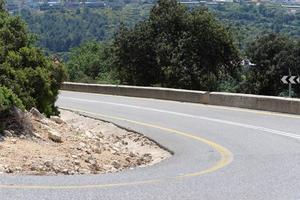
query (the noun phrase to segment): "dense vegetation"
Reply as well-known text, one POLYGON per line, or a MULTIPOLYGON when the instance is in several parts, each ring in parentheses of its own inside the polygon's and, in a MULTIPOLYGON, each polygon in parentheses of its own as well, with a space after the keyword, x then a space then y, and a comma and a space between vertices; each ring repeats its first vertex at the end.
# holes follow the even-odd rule
POLYGON ((12 106, 29 109, 32 107, 36 107, 47 115, 58 113, 54 104, 57 96, 60 85, 64 76, 64 71, 61 64, 55 64, 49 59, 45 57, 40 49, 33 47, 32 37, 27 33, 26 28, 22 20, 18 17, 10 16, 3 8, 3 1, 1 0, 0 3, 0 101, 0 121, 6 120, 6 117, 9 113, 12 106))
MULTIPOLYGON (((245 70, 244 74, 246 78, 240 89, 242 92, 266 95, 275 95, 286 96, 287 92, 287 85, 282 84, 280 80, 284 75, 289 75, 289 68, 293 75, 300 75, 300 40, 294 40, 287 37, 276 34, 273 33, 259 37, 258 39, 251 43, 247 49, 247 55, 255 65, 245 70)), ((300 96, 300 89, 298 85, 295 85, 293 91, 295 96, 300 96)))
MULTIPOLYGON (((190 11, 171 0, 162 0, 151 10, 149 18, 130 28, 122 25, 114 37, 111 45, 97 42, 92 42, 72 50, 72 56, 67 64, 72 81, 120 83, 134 85, 160 85, 168 87, 209 90, 224 91, 283 96, 287 94, 287 85, 282 84, 280 80, 283 75, 287 75, 290 68, 293 74, 298 75, 300 70, 299 41, 296 34, 294 38, 274 33, 257 35, 253 40, 246 41, 242 50, 238 53, 236 41, 233 34, 212 15, 208 10, 199 8, 190 11), (248 58, 256 65, 246 66, 240 66, 239 62, 242 57, 248 58)), ((293 96, 299 96, 300 92, 298 88, 294 87, 293 96)))
POLYGON ((219 77, 231 75, 237 70, 239 60, 238 55, 238 51, 233 44, 233 39, 231 35, 221 23, 215 19, 211 13, 203 9, 196 9, 190 12, 187 8, 179 4, 173 0, 164 0, 159 2, 153 8, 148 19, 138 24, 132 29, 121 27, 114 40, 113 47, 113 55, 115 55, 114 65, 117 69, 120 81, 125 84, 134 85, 159 85, 178 88, 209 90, 217 90, 219 77))
MULTIPOLYGON (((29 25, 30 30, 37 34, 38 44, 48 52, 63 55, 66 61, 70 81, 110 83, 159 86, 193 89, 211 90, 250 93, 272 95, 286 95, 288 87, 280 82, 281 77, 288 74, 289 68, 295 76, 299 74, 299 61, 300 13, 290 14, 283 7, 273 5, 225 4, 207 8, 186 8, 173 0, 161 0, 151 9, 149 5, 137 4, 129 4, 122 8, 114 10, 109 8, 68 10, 62 9, 43 12, 32 12, 24 9, 20 14, 29 25), (246 58, 256 65, 246 66, 241 66, 239 61, 246 58)), ((294 87, 293 96, 300 96, 299 87, 294 87)))
POLYGON ((111 67, 111 53, 109 50, 109 44, 103 44, 95 41, 91 41, 83 44, 78 47, 72 49, 70 53, 69 60, 67 63, 67 68, 70 81, 91 82, 104 83, 110 83, 115 84, 119 83, 115 69, 111 67))
MULTIPOLYGON (((119 9, 103 8, 97 8, 93 9, 89 8, 74 10, 61 9, 39 12, 24 10, 20 13, 21 17, 25 20, 28 25, 30 30, 37 35, 39 46, 44 48, 48 51, 54 53, 59 53, 65 55, 72 47, 76 47, 82 43, 92 40, 105 41, 112 38, 120 23, 122 23, 128 27, 132 27, 136 23, 145 19, 149 16, 152 5, 144 4, 131 3, 119 9)), ((290 14, 283 8, 278 5, 267 5, 263 4, 258 6, 251 4, 245 4, 231 3, 208 7, 215 15, 220 20, 234 32, 234 38, 239 47, 243 52, 248 43, 252 41, 259 35, 269 32, 282 33, 292 37, 300 37, 300 13, 290 14)))
POLYGON ((39 13, 26 10, 22 10, 21 16, 26 22, 31 30, 38 38, 38 42, 39 46, 44 48, 48 51, 54 53, 62 53, 69 52, 70 48, 79 46, 81 43, 93 40, 103 41, 112 38, 115 31, 121 22, 128 26, 132 26, 137 22, 145 18, 148 14, 149 6, 145 5, 137 5, 133 4, 124 7, 119 10, 114 10, 109 8, 103 9, 95 9, 85 8, 74 10, 68 10, 64 9, 47 11, 39 13))
POLYGON ((300 13, 298 12, 294 14, 292 13, 288 13, 287 9, 283 8, 278 4, 262 4, 258 6, 251 4, 242 3, 240 4, 228 4, 220 5, 211 8, 217 17, 229 26, 233 30, 234 30, 236 42, 241 50, 245 49, 248 43, 252 42, 256 37, 266 33, 277 33, 286 35, 293 38, 300 38, 300 13))

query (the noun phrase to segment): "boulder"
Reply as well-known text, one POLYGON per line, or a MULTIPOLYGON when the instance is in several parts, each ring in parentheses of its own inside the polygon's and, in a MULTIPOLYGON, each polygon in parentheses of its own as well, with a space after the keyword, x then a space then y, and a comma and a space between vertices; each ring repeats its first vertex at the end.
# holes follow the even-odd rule
POLYGON ((48 138, 55 142, 59 142, 59 143, 63 142, 62 139, 61 135, 57 132, 52 130, 53 131, 49 131, 48 134, 48 138))
POLYGON ((18 143, 17 142, 17 140, 13 138, 12 140, 11 138, 11 143, 14 144, 18 143))
POLYGON ((32 135, 37 138, 41 139, 42 138, 40 134, 36 132, 33 132, 32 135))
POLYGON ((50 116, 50 119, 56 123, 59 124, 63 124, 64 122, 60 117, 56 116, 50 116))
POLYGON ((30 111, 31 114, 35 117, 39 119, 43 119, 46 117, 44 115, 39 112, 39 110, 33 107, 32 107, 30 111))
POLYGON ((12 133, 9 131, 8 130, 4 130, 3 132, 4 136, 8 137, 12 137, 12 133))
POLYGON ((26 139, 26 136, 22 134, 22 135, 19 136, 20 139, 26 139))

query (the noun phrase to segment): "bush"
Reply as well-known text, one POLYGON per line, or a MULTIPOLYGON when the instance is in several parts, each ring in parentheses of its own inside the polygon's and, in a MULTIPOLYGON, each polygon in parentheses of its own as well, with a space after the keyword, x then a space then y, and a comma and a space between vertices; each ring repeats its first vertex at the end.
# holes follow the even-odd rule
POLYGON ((13 91, 5 87, 1 86, 0 87, 0 133, 4 130, 5 126, 5 123, 7 120, 9 113, 13 106, 16 106, 22 109, 24 109, 24 107, 21 100, 13 93, 13 91))
MULTIPOLYGON (((111 50, 105 47, 105 45, 98 42, 92 41, 80 45, 80 46, 71 50, 70 54, 70 58, 66 65, 70 81, 85 82, 104 83, 117 84, 118 82, 116 77, 116 73, 110 66, 110 59, 111 55, 109 51, 111 50)), ((108 48, 110 46, 107 44, 108 48)))
MULTIPOLYGON (((51 59, 46 57, 40 49, 34 47, 31 40, 31 36, 27 33, 25 25, 20 19, 19 17, 10 16, 7 12, 0 8, 0 86, 8 88, 14 93, 14 97, 18 98, 20 103, 15 105, 20 107, 21 103, 25 109, 30 109, 31 107, 35 107, 47 115, 57 114, 57 110, 55 106, 55 102, 57 97, 60 86, 65 76, 64 66, 58 63, 54 63, 51 59)), ((9 101, 3 97, 3 101, 5 106, 9 101)))
POLYGON ((21 100, 13 93, 13 91, 5 87, 1 86, 0 87, 0 116, 2 116, 2 113, 10 109, 11 107, 16 106, 22 109, 24 109, 24 107, 21 100))

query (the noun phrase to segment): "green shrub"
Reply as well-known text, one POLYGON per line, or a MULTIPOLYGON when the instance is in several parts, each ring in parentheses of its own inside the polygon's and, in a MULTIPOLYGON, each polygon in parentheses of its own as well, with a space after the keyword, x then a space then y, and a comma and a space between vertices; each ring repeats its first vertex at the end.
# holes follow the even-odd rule
MULTIPOLYGON (((50 58, 47 58, 41 50, 33 46, 30 35, 26 32, 26 27, 22 20, 18 17, 11 16, 0 7, 0 85, 10 89, 10 91, 14 93, 21 103, 16 104, 16 106, 20 106, 22 104, 25 109, 30 109, 31 107, 35 107, 47 115, 57 114, 57 110, 55 106, 55 103, 61 83, 65 77, 64 65, 58 63, 54 63, 50 58)), ((3 106, 7 106, 8 100, 3 98, 3 106)))
POLYGON ((105 45, 109 46, 108 44, 104 44, 94 41, 83 43, 78 47, 71 50, 70 54, 70 58, 66 65, 70 81, 85 82, 102 83, 106 83, 115 84, 119 83, 116 77, 116 73, 114 69, 110 68, 110 60, 112 56, 109 48, 105 47, 105 45))
POLYGON ((5 87, 1 86, 0 87, 0 135, 5 128, 5 126, 6 122, 9 115, 9 111, 11 110, 13 106, 16 106, 22 109, 24 109, 24 107, 21 100, 13 93, 13 91, 5 87))
POLYGON ((8 110, 13 106, 16 106, 22 109, 24 109, 24 105, 23 105, 21 100, 13 93, 13 91, 5 87, 1 86, 0 87, 0 114, 8 110))

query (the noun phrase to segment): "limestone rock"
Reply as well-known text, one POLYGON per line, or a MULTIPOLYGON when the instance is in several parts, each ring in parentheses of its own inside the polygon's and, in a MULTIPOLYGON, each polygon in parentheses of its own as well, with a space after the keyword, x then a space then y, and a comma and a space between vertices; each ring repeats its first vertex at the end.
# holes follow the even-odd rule
POLYGON ((35 117, 39 119, 43 119, 46 117, 40 113, 37 109, 33 107, 32 109, 31 107, 30 113, 35 117))
POLYGON ((59 124, 63 124, 64 122, 60 117, 56 116, 50 116, 50 119, 56 123, 59 124))
POLYGON ((3 131, 4 135, 4 136, 8 137, 12 137, 12 133, 10 131, 6 130, 3 131))
POLYGON ((62 139, 61 135, 57 132, 53 131, 49 131, 48 134, 48 138, 55 142, 57 142, 62 143, 63 142, 62 139))

